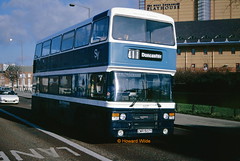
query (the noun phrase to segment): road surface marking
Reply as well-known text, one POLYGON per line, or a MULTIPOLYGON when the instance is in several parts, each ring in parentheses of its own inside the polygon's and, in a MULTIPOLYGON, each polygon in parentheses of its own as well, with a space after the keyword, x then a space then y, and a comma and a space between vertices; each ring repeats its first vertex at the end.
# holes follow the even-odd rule
POLYGON ((8 115, 13 117, 26 124, 42 132, 59 140, 79 150, 91 156, 100 160, 107 161, 111 161, 111 160, 92 151, 86 148, 71 141, 61 136, 56 134, 43 129, 43 128, 40 127, 26 120, 21 118, 22 117, 17 116, 2 109, 0 109, 0 111, 8 115))
MULTIPOLYGON (((19 155, 22 155, 30 157, 39 159, 43 159, 45 158, 44 155, 39 154, 36 150, 40 151, 41 152, 46 155, 48 155, 45 157, 49 157, 58 158, 62 156, 59 156, 59 155, 55 149, 60 150, 65 150, 70 153, 77 157, 81 155, 66 147, 59 147, 53 148, 55 147, 51 147, 48 149, 39 148, 33 149, 29 149, 29 150, 31 153, 19 151, 17 150, 10 150, 10 153, 14 156, 16 160, 20 161, 23 160, 21 156, 19 155)), ((0 151, 0 159, 3 159, 3 161, 10 161, 10 160, 6 154, 2 151, 0 151)))

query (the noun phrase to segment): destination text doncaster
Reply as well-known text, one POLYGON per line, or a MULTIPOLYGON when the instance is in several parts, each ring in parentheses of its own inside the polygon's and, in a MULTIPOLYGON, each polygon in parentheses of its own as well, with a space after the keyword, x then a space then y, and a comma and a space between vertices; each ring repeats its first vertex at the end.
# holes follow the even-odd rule
POLYGON ((161 59, 162 57, 162 55, 158 54, 153 54, 145 53, 141 53, 141 57, 146 58, 150 58, 161 59))

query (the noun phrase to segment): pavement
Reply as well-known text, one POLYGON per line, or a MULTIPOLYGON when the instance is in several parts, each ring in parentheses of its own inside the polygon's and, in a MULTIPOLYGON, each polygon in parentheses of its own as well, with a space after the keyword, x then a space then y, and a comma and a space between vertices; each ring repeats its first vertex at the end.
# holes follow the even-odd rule
POLYGON ((20 97, 28 98, 31 99, 32 97, 32 92, 28 91, 27 92, 21 91, 16 91, 17 95, 20 97))
POLYGON ((191 115, 176 113, 176 116, 175 125, 190 127, 197 126, 215 127, 233 128, 240 128, 240 122, 236 121, 227 120, 223 119, 212 118, 204 117, 199 116, 191 115))
MULTIPOLYGON (((238 121, 234 121, 222 119, 213 118, 203 117, 199 116, 191 115, 176 113, 176 116, 175 125, 180 126, 190 127, 197 126, 214 127, 234 128, 240 128, 240 122, 238 121)), ((17 91, 18 95, 18 96, 27 98, 31 99, 32 97, 32 93, 30 92, 17 91)))

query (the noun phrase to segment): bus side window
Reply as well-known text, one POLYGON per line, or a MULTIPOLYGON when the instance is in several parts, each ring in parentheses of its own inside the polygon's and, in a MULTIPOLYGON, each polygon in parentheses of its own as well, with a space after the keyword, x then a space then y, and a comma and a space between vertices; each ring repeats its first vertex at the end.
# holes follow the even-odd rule
POLYGON ((49 41, 45 41, 43 44, 42 49, 42 56, 46 56, 50 54, 50 52, 51 40, 47 40, 49 41))
POLYGON ((107 85, 106 80, 106 74, 101 73, 98 73, 94 74, 90 74, 89 77, 90 78, 89 81, 90 81, 89 83, 88 90, 88 94, 90 98, 99 99, 105 99, 106 97, 106 83, 107 85))
POLYGON ((91 24, 78 28, 76 31, 75 40, 75 47, 80 47, 86 45, 90 44, 89 43, 91 30, 91 24))
POLYGON ((35 52, 35 58, 37 58, 41 57, 42 49, 42 43, 40 43, 36 45, 35 52))
POLYGON ((68 75, 66 76, 60 76, 59 83, 59 94, 62 95, 71 95, 72 93, 72 83, 71 85, 72 81, 72 76, 68 75))
POLYGON ((61 51, 64 51, 69 50, 73 48, 74 36, 74 31, 75 30, 71 31, 67 33, 66 33, 63 35, 62 40, 61 51))
POLYGON ((33 93, 37 93, 38 95, 39 91, 39 77, 33 77, 33 82, 32 89, 33 93))
POLYGON ((93 31, 92 35, 91 42, 92 43, 100 42, 106 40, 108 37, 109 20, 108 17, 105 18, 95 22, 93 25, 93 31))
POLYGON ((75 74, 77 75, 73 75, 72 85, 73 95, 75 97, 86 97, 87 83, 87 74, 75 74))
POLYGON ((40 77, 39 82, 39 89, 41 93, 48 93, 48 77, 40 77))
POLYGON ((52 39, 51 50, 51 54, 52 54, 60 52, 61 40, 62 36, 60 36, 62 35, 58 36, 52 39))
POLYGON ((58 94, 59 78, 58 76, 50 76, 49 79, 49 89, 48 93, 54 94, 58 94))

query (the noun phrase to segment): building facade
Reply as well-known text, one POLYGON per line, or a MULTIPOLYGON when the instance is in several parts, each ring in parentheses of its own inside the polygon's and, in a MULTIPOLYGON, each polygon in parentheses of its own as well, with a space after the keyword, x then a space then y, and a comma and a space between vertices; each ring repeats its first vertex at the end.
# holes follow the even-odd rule
POLYGON ((0 87, 5 87, 3 86, 9 85, 9 80, 5 78, 4 73, 7 68, 9 65, 5 64, 0 64, 0 87))
POLYGON ((199 21, 177 22, 176 25, 177 40, 178 44, 177 57, 177 68, 180 70, 217 70, 224 71, 228 70, 233 72, 240 71, 240 23, 240 19, 228 19, 226 20, 219 20, 199 21))
POLYGON ((20 68, 18 72, 18 78, 12 85, 12 83, 5 75, 5 73, 9 66, 9 64, 0 64, 0 87, 10 87, 14 89, 17 89, 22 91, 26 90, 27 91, 31 91, 32 87, 33 71, 33 67, 31 66, 20 66, 20 68))
POLYGON ((19 91, 20 90, 26 91, 30 91, 32 90, 33 74, 33 67, 31 66, 21 66, 21 71, 19 75, 18 84, 19 91))
POLYGON ((231 19, 236 19, 240 18, 240 0, 139 0, 139 8, 164 14, 171 16, 176 22, 183 21, 187 21, 208 20, 231 19))
POLYGON ((209 70, 228 71, 240 71, 240 0, 139 0, 139 8, 168 15, 175 19, 178 48, 177 53, 177 70, 205 71, 209 70))

